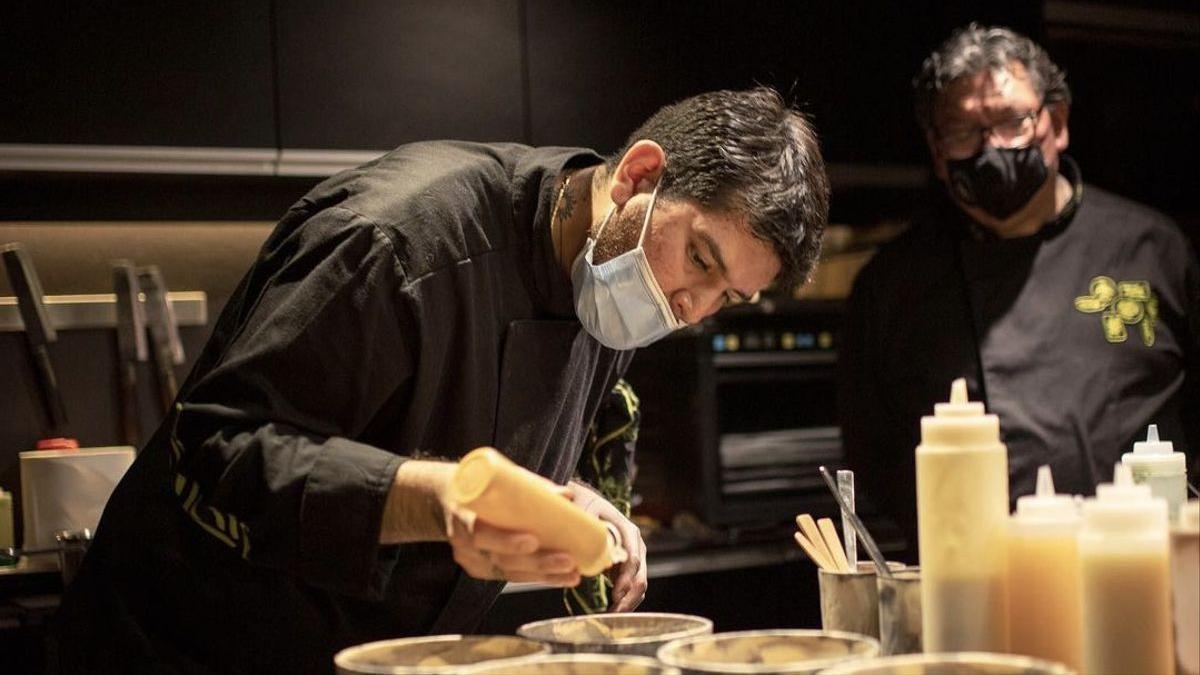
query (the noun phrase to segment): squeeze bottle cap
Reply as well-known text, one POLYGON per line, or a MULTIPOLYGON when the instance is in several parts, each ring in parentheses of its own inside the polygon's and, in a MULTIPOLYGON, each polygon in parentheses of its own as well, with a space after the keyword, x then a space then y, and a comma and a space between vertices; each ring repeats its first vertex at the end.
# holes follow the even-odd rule
POLYGON ((1032 519, 1043 520, 1065 520, 1074 521, 1078 519, 1078 509, 1075 499, 1069 495, 1059 495, 1055 493, 1050 465, 1041 465, 1038 471, 1036 494, 1018 497, 1017 504, 1016 517, 1020 520, 1032 519))
POLYGON ((966 382, 963 377, 952 381, 950 399, 948 403, 935 403, 935 416, 981 416, 985 414, 985 409, 982 402, 971 402, 968 398, 966 382))
POLYGON ((1117 463, 1114 472, 1114 482, 1097 486, 1095 498, 1085 500, 1083 507, 1085 527, 1092 530, 1113 530, 1149 532, 1159 528, 1165 534, 1168 523, 1166 500, 1152 496, 1149 486, 1133 483, 1131 468, 1122 463, 1117 463))
POLYGON ((64 437, 56 437, 54 438, 49 438, 39 439, 36 443, 35 450, 71 450, 79 448, 79 443, 77 439, 64 437))
POLYGON ((1172 441, 1160 441, 1156 424, 1150 424, 1147 430, 1146 440, 1134 443, 1133 451, 1122 455, 1122 462, 1130 466, 1139 477, 1149 476, 1182 475, 1186 473, 1186 461, 1185 454, 1181 452, 1174 452, 1172 441))
POLYGON ((1097 486, 1096 495, 1098 500, 1142 500, 1152 496, 1149 486, 1134 483, 1131 468, 1123 463, 1117 463, 1114 468, 1114 477, 1112 483, 1104 483, 1097 486))
POLYGON ((943 447, 962 448, 994 448, 1000 444, 998 416, 986 414, 983 402, 969 401, 965 379, 959 378, 952 382, 949 402, 934 404, 934 415, 923 417, 921 421, 922 445, 929 452, 943 447))

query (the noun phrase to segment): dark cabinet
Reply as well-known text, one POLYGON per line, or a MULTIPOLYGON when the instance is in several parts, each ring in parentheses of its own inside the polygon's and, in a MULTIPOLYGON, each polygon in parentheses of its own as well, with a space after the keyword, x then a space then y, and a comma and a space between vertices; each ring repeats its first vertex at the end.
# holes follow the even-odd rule
POLYGON ((520 0, 470 1, 363 0, 343 3, 304 1, 278 3, 276 20, 278 63, 280 144, 283 149, 335 148, 342 149, 382 149, 417 140, 444 138, 485 141, 525 141, 524 124, 520 0))
POLYGON ((923 145, 911 120, 908 81, 923 52, 920 36, 940 32, 919 9, 935 3, 925 0, 894 6, 857 0, 835 3, 780 2, 776 0, 746 0, 736 3, 591 2, 587 0, 528 1, 529 82, 532 141, 535 145, 579 143, 607 152, 618 150, 630 132, 663 104, 705 91, 771 85, 814 120, 827 158, 833 161, 923 162, 923 145))
POLYGON ((0 143, 250 147, 269 148, 275 144, 272 86, 270 0, 240 0, 236 2, 119 2, 115 0, 8 2, 0 20, 0 86, 5 105, 0 106, 0 143))
POLYGON ((552 2, 528 2, 528 26, 531 136, 533 145, 583 145, 605 153, 616 151, 633 130, 664 103, 698 92, 697 82, 711 79, 704 63, 696 58, 712 47, 696 35, 680 41, 670 26, 691 22, 678 16, 695 13, 694 3, 592 2, 585 0, 564 0, 552 2))

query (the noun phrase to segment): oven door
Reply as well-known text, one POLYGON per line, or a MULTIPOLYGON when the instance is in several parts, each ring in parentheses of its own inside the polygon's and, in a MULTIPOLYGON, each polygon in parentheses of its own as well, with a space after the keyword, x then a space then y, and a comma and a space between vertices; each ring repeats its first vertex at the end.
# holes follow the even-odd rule
POLYGON ((706 462, 711 468, 709 520, 719 523, 766 523, 790 520, 797 511, 824 497, 825 489, 818 466, 838 467, 842 462, 842 445, 836 417, 836 354, 830 351, 796 352, 720 353, 713 356, 714 401, 717 419, 715 443, 710 448, 714 455, 706 462))

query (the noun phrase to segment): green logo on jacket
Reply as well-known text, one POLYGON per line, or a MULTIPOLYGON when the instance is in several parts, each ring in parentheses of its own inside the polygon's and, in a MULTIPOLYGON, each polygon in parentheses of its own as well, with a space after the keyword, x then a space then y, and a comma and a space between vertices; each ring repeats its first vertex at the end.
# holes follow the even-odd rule
POLYGON ((1155 343, 1155 328, 1158 318, 1158 300, 1147 281, 1126 281, 1116 282, 1108 276, 1097 276, 1090 281, 1089 295, 1076 297, 1074 303, 1075 309, 1085 313, 1100 313, 1103 332, 1106 340, 1111 343, 1124 343, 1127 339, 1127 326, 1139 326, 1143 344, 1149 347, 1155 343))

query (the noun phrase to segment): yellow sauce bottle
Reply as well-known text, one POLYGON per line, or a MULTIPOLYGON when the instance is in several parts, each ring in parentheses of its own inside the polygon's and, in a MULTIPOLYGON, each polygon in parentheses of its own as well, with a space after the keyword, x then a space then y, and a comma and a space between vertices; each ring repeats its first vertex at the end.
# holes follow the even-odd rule
POLYGON ((619 538, 614 528, 578 507, 558 493, 551 482, 517 465, 493 448, 481 447, 466 455, 459 463, 449 487, 449 497, 458 507, 467 510, 492 526, 535 534, 542 549, 563 551, 571 554, 577 562, 582 576, 593 576, 624 560, 624 550, 617 545, 619 538))
POLYGON ((1069 495, 1055 495, 1050 466, 1039 467, 1036 494, 1018 498, 1016 512, 1010 520, 1009 537, 1009 622, 1012 653, 1063 663, 1077 672, 1082 668, 1082 608, 1078 545, 1080 518, 1075 500, 1069 495))
POLYGON ((917 495, 919 538, 922 578, 923 639, 925 653, 969 651, 1008 652, 1007 573, 1008 478, 1006 446, 999 441, 999 422, 997 416, 985 414, 983 403, 968 401, 965 380, 957 379, 952 385, 950 403, 936 404, 934 415, 921 418, 922 442, 916 449, 917 495))
POLYGON ((1079 537, 1083 607, 1083 672, 1093 675, 1129 675, 1135 673, 1169 675, 1174 672, 1170 586, 1167 504, 1163 499, 1152 497, 1149 486, 1133 484, 1129 466, 1117 463, 1113 484, 1098 485, 1096 497, 1084 501, 1083 524, 1079 537))

